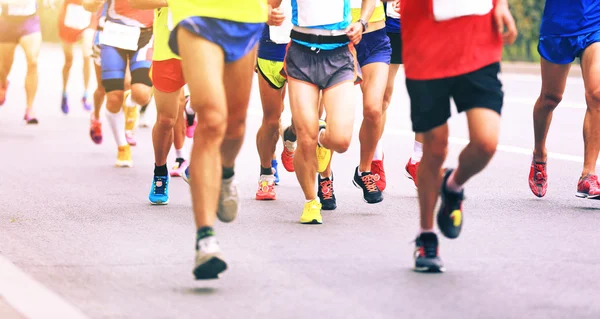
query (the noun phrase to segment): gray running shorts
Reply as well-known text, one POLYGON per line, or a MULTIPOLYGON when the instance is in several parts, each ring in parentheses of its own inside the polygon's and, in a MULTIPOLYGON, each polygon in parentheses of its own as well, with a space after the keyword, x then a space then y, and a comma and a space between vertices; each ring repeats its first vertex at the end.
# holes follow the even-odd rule
POLYGON ((284 70, 285 76, 291 79, 308 83, 316 86, 321 90, 325 90, 335 86, 344 82, 360 83, 360 69, 357 64, 356 52, 352 44, 332 50, 321 50, 308 47, 292 41, 288 46, 284 64, 284 70))

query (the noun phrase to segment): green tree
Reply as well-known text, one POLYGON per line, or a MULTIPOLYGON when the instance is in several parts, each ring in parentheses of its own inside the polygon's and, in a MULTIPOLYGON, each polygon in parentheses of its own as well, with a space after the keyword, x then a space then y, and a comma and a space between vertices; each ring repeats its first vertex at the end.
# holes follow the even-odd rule
POLYGON ((539 37, 540 24, 545 1, 533 0, 509 0, 510 8, 517 25, 519 35, 514 45, 505 47, 504 56, 504 60, 521 61, 539 61, 539 55, 537 51, 537 45, 539 37))

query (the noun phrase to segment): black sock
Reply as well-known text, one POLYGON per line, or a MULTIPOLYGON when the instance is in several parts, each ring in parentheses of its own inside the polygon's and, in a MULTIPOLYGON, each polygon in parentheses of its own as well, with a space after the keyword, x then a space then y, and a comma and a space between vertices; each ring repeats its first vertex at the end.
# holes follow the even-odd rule
POLYGON ((176 158, 176 162, 181 166, 181 164, 186 160, 183 158, 176 158))
POLYGON ((149 102, 145 105, 141 106, 140 111, 142 113, 144 113, 146 110, 149 104, 149 102))
POLYGON ((297 138, 295 134, 292 132, 291 127, 289 127, 284 130, 284 140, 288 141, 295 142, 297 138))
POLYGON ((196 246, 196 250, 198 250, 198 243, 201 239, 212 236, 215 234, 213 228, 210 226, 204 226, 206 227, 202 227, 197 230, 196 246))
POLYGON ((168 170, 166 164, 161 166, 157 166, 155 163, 154 174, 156 176, 168 176, 168 170))
POLYGON ((273 169, 270 167, 266 168, 261 166, 261 173, 259 174, 264 175, 273 175, 273 169))
POLYGON ((194 124, 195 118, 195 114, 193 114, 191 115, 186 113, 186 118, 188 126, 192 126, 194 124))
POLYGON ((223 167, 222 170, 222 179, 228 179, 234 176, 234 168, 229 168, 223 167))

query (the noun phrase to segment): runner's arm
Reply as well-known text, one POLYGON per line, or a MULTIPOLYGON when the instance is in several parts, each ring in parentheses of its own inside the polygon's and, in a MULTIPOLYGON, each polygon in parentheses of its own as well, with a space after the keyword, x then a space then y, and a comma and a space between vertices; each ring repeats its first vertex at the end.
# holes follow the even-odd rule
POLYGON ((269 5, 271 5, 272 8, 278 8, 281 4, 282 0, 270 0, 268 1, 269 5))
POLYGON ((168 7, 168 3, 167 0, 129 0, 129 3, 132 8, 137 9, 145 10, 146 9, 155 9, 164 7, 168 7))
POLYGON ((83 6, 85 10, 90 12, 94 13, 98 12, 101 7, 103 6, 106 1, 107 0, 83 0, 82 3, 83 6))
POLYGON ((363 21, 367 22, 370 20, 373 13, 377 4, 378 0, 362 0, 361 10, 361 14, 360 19, 363 21))

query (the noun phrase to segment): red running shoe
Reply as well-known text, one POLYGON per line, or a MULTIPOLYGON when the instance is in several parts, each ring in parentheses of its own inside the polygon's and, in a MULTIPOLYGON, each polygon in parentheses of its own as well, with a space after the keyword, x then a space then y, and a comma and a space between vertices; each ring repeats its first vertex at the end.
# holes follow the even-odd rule
POLYGON ((535 160, 532 160, 529 176, 529 186, 534 195, 541 198, 545 196, 547 191, 548 183, 547 171, 547 167, 545 162, 535 162, 535 160))
POLYGON ((375 181, 375 183, 381 192, 386 188, 386 177, 384 168, 383 163, 383 159, 381 160, 373 160, 371 164, 371 172, 375 181))
POLYGON ((412 164, 412 160, 410 157, 409 160, 405 167, 406 174, 405 175, 414 182, 415 188, 418 187, 417 177, 417 173, 419 165, 420 162, 415 162, 417 163, 412 164))
POLYGON ((580 178, 577 187, 577 191, 576 196, 581 198, 594 199, 600 197, 600 184, 598 180, 598 176, 596 175, 589 174, 580 178))
POLYGON ((295 142, 287 141, 284 140, 284 147, 281 156, 281 160, 284 167, 288 172, 293 172, 295 171, 294 164, 294 159, 296 144, 295 142))

